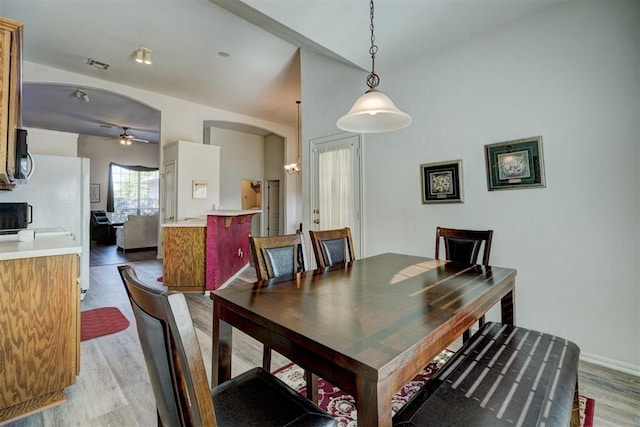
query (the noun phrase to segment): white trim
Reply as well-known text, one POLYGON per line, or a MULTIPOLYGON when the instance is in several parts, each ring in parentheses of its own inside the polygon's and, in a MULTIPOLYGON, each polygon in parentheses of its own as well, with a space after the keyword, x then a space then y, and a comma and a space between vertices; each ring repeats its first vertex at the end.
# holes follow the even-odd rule
MULTIPOLYGON (((249 267, 250 263, 251 262, 248 262, 242 267, 232 276, 220 286, 216 289, 223 289, 226 287, 236 279, 249 267)), ((207 290, 208 293, 212 290, 207 290)))
POLYGON ((583 361, 595 364, 601 366, 619 371, 640 377, 640 366, 597 355, 589 353, 582 352, 580 358, 583 361))

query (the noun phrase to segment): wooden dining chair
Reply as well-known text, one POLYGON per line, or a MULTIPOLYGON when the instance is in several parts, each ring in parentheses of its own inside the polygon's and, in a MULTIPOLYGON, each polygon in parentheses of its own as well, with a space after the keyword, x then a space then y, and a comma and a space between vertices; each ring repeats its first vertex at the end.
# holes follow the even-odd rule
POLYGON ((141 282, 130 265, 120 265, 118 269, 131 303, 136 320, 138 333, 156 402, 158 426, 247 426, 251 425, 270 426, 335 426, 335 420, 313 403, 299 394, 273 375, 261 368, 254 368, 215 387, 210 389, 197 337, 185 298, 182 293, 172 292, 149 286, 141 282))
POLYGON ((258 280, 266 280, 278 277, 294 274, 305 271, 305 267, 306 263, 304 251, 304 246, 301 233, 287 235, 259 237, 251 236, 250 241, 251 251, 258 280))
POLYGON ((471 230, 437 227, 436 232, 436 239, 435 258, 440 259, 440 253, 441 239, 444 244, 445 252, 445 259, 458 263, 471 264, 477 264, 477 262, 481 247, 484 242, 482 262, 483 265, 489 265, 489 261, 493 232, 492 230, 471 230))
MULTIPOLYGON (((436 227, 436 236, 435 259, 440 259, 440 247, 442 242, 444 244, 445 254, 445 259, 453 262, 467 264, 477 264, 479 254, 482 246, 483 248, 482 265, 489 265, 489 259, 493 234, 493 230, 471 230, 436 227)), ((463 334, 463 341, 466 342, 470 336, 470 330, 466 330, 463 334)), ((480 329, 485 323, 484 314, 478 321, 480 329)))
MULTIPOLYGON (((251 235, 250 240, 251 251, 258 281, 296 274, 305 271, 306 260, 304 250, 304 245, 301 232, 288 235, 257 237, 251 235)), ((305 369, 305 378, 307 382, 307 397, 316 402, 317 392, 317 377, 305 369)), ((264 345, 263 354, 263 369, 271 371, 271 355, 272 351, 269 346, 264 345)))
POLYGON ((339 229, 316 231, 310 230, 309 232, 316 262, 318 268, 322 268, 345 262, 350 262, 355 260, 355 256, 352 239, 351 231, 349 227, 339 229))

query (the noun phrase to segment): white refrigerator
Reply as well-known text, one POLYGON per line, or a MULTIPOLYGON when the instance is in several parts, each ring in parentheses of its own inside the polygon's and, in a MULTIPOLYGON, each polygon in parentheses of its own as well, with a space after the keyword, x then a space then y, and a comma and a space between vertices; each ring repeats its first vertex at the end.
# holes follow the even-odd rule
POLYGON ((38 233, 50 233, 61 232, 60 227, 65 229, 82 247, 79 282, 82 290, 81 299, 89 288, 90 230, 90 212, 89 193, 90 159, 84 158, 33 154, 33 174, 26 184, 18 184, 13 191, 0 191, 0 202, 26 202, 32 206, 32 222, 27 228, 35 230, 37 239, 38 233))

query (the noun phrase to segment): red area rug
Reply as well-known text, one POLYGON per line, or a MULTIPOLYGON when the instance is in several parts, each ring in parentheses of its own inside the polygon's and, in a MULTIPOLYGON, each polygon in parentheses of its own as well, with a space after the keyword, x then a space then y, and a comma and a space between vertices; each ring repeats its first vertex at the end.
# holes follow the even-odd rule
MULTIPOLYGON (((318 384, 318 405, 325 410, 335 418, 339 427, 357 427, 357 415, 355 401, 352 396, 346 393, 319 377, 318 384)), ((392 411, 394 415, 424 384, 439 368, 443 366, 453 353, 445 350, 416 376, 413 380, 402 388, 394 397, 392 401, 392 411)), ((304 370, 295 364, 291 363, 273 372, 275 375, 291 387, 306 396, 306 385, 304 377, 304 370)), ((594 400, 580 395, 580 409, 581 427, 593 427, 594 400)))
POLYGON ((81 325, 81 341, 82 341, 110 334, 124 330, 130 325, 129 320, 122 314, 118 308, 112 307, 104 307, 81 312, 80 327, 81 325))

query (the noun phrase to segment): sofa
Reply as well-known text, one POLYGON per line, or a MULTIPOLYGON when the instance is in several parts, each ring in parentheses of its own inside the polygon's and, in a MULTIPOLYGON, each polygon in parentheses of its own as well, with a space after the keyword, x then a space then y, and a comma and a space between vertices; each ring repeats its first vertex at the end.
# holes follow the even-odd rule
POLYGON ((116 227, 116 246, 123 251, 134 249, 157 247, 158 243, 158 239, 159 215, 146 216, 142 215, 129 215, 127 219, 122 226, 116 227))

